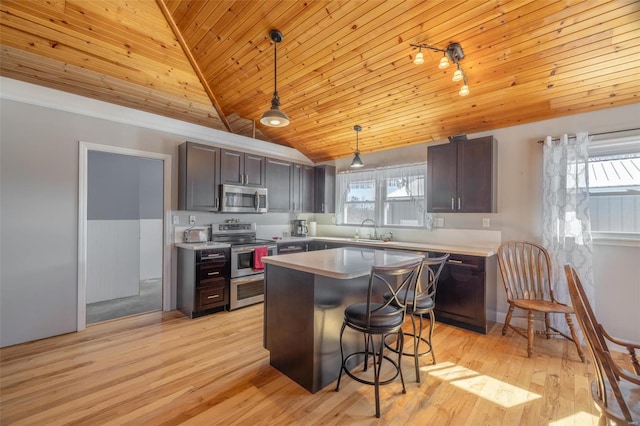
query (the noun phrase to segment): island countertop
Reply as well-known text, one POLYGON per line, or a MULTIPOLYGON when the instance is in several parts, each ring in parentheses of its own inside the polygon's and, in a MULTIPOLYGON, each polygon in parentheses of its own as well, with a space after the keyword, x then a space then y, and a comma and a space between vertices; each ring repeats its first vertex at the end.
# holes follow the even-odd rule
POLYGON ((264 263, 338 279, 350 279, 368 275, 372 266, 398 266, 423 259, 422 255, 393 251, 375 250, 370 248, 350 247, 332 249, 263 257, 262 259, 264 263))

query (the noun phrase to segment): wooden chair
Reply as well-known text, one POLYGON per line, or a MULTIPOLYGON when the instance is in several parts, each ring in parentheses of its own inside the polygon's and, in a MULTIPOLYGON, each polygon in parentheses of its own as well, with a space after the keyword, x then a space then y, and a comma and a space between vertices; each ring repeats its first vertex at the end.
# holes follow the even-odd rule
POLYGON ((566 264, 564 268, 568 284, 571 299, 579 325, 583 333, 595 369, 596 377, 592 383, 592 396, 599 408, 605 419, 624 424, 640 424, 640 366, 635 351, 640 348, 639 344, 615 338, 609 335, 597 320, 585 293, 579 278, 574 268, 566 264), (625 347, 629 353, 635 374, 619 366, 613 359, 607 345, 607 341, 625 347))
POLYGON ((524 241, 507 241, 498 248, 498 260, 509 306, 502 333, 505 335, 509 327, 528 340, 527 352, 530 358, 533 354, 534 322, 534 312, 540 312, 544 314, 545 332, 547 339, 556 334, 574 342, 580 358, 584 363, 585 358, 577 339, 571 316, 574 312, 571 306, 559 302, 555 299, 552 287, 551 261, 548 252, 540 245, 524 241), (526 334, 520 329, 509 324, 515 308, 519 308, 527 311, 527 330, 526 334), (552 313, 564 314, 571 336, 566 335, 550 325, 550 317, 552 313))

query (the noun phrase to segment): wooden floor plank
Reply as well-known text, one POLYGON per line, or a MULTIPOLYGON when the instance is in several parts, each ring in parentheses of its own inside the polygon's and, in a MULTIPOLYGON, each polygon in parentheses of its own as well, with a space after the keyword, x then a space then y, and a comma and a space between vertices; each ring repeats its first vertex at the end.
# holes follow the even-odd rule
POLYGON ((292 425, 393 424, 405 425, 528 424, 596 424, 598 420, 589 389, 593 376, 591 364, 580 362, 572 343, 565 340, 535 338, 535 355, 529 359, 526 354, 526 340, 514 333, 501 336, 501 324, 493 324, 486 336, 439 323, 435 327, 434 342, 437 364, 432 365, 430 355, 421 359, 421 384, 416 383, 412 358, 402 357, 407 393, 402 395, 400 381, 381 387, 381 419, 375 419, 374 389, 345 376, 337 393, 334 383, 312 395, 269 365, 268 352, 262 346, 263 304, 250 307, 190 320, 176 312, 146 314, 91 326, 84 331, 0 349, 0 424, 110 424, 199 425, 222 424, 292 425))

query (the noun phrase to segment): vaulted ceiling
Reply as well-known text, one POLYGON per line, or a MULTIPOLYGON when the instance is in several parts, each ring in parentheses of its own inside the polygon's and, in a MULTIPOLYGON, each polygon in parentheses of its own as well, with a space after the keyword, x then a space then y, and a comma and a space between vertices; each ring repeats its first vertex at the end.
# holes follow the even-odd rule
POLYGON ((553 1, 549 0, 367 0, 155 0, 1 0, 0 5, 0 74, 9 77, 295 148, 315 162, 350 156, 355 148, 354 124, 362 125, 359 150, 364 153, 446 138, 451 135, 471 133, 639 102, 640 85, 640 0, 553 1), (471 92, 464 98, 457 93, 462 83, 451 81, 455 67, 437 68, 442 53, 424 50, 425 64, 414 65, 415 52, 409 44, 429 44, 443 49, 453 42, 461 44, 465 57, 460 61, 471 92), (269 107, 274 87, 274 49, 268 31, 278 28, 285 37, 278 45, 278 89, 283 109, 292 121, 288 127, 268 128, 258 122, 269 107))

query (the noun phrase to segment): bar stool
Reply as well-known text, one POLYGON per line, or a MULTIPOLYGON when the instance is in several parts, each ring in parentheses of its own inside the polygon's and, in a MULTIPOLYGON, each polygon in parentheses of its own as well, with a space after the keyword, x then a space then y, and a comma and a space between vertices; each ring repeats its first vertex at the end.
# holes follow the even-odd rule
MULTIPOLYGON (((408 296, 400 295, 400 298, 406 297, 406 309, 407 313, 411 318, 413 329, 413 333, 405 333, 405 335, 413 337, 413 352, 403 352, 398 348, 395 349, 385 342, 386 347, 395 352, 400 352, 406 356, 412 356, 414 360, 416 376, 416 381, 420 384, 419 362, 419 358, 431 353, 433 364, 437 364, 432 344, 432 340, 435 318, 435 302, 437 286, 440 274, 449 256, 448 252, 447 254, 440 254, 436 257, 431 257, 427 254, 421 266, 416 286, 408 290, 408 296), (428 338, 422 336, 423 328, 423 319, 426 314, 429 318, 429 331, 428 338), (421 343, 425 343, 427 347, 424 351, 420 352, 420 347, 421 343), (416 317, 419 317, 419 326, 416 336, 416 317)), ((385 300, 389 300, 393 305, 397 297, 388 292, 384 296, 385 300)))
POLYGON ((361 383, 375 386, 376 417, 380 418, 379 385, 391 383, 399 374, 402 382, 402 394, 406 392, 401 366, 401 356, 403 345, 403 338, 402 325, 405 319, 408 289, 414 288, 422 261, 418 260, 409 264, 393 267, 372 267, 370 272, 366 302, 349 305, 345 310, 343 323, 340 333, 341 365, 336 390, 338 392, 343 372, 355 380, 361 383), (345 357, 343 345, 343 334, 346 327, 362 333, 364 338, 364 350, 351 353, 345 357), (367 371, 369 355, 371 356, 374 373, 373 381, 353 374, 347 366, 350 360, 364 356, 364 367, 363 371, 367 371), (397 335, 399 351, 397 362, 384 354, 385 343, 385 337, 392 334, 397 335), (383 360, 388 361, 394 368, 393 376, 380 382, 380 373, 383 360), (386 292, 391 296, 385 301, 382 297, 386 292))

